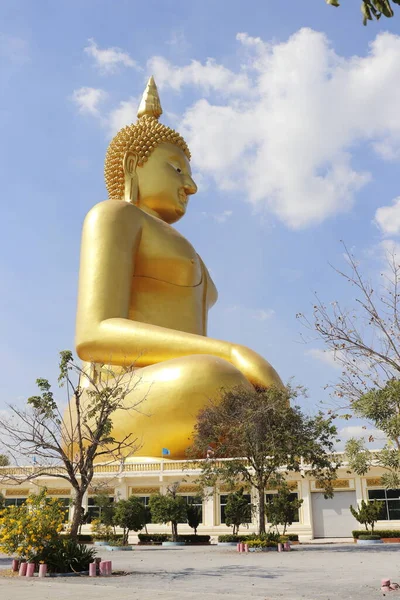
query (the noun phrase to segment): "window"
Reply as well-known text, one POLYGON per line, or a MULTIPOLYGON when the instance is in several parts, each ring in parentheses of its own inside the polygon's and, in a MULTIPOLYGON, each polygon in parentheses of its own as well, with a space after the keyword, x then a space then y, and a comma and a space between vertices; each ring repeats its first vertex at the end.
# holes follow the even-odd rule
MULTIPOLYGON (((95 498, 93 497, 89 497, 88 500, 88 507, 87 512, 88 516, 87 523, 91 523, 92 520, 95 519, 101 518, 101 513, 102 509, 95 504, 95 498)), ((110 501, 114 503, 114 497, 109 497, 110 501)))
POLYGON ((136 496, 144 505, 147 508, 149 505, 150 496, 149 495, 147 496, 136 496))
MULTIPOLYGON (((225 508, 228 496, 229 495, 220 495, 220 522, 221 524, 225 523, 225 508)), ((249 494, 244 494, 243 497, 247 499, 248 503, 251 504, 251 495, 249 494)), ((248 522, 251 523, 251 520, 248 522)))
POLYGON ((400 489, 377 489, 375 490, 368 490, 368 496, 369 500, 377 500, 382 503, 382 511, 379 520, 400 520, 400 489))
POLYGON ((28 499, 26 498, 6 498, 5 501, 5 506, 20 506, 28 499))
MULTIPOLYGON (((292 516, 292 521, 293 523, 298 522, 300 521, 299 512, 297 508, 292 516)), ((298 498, 298 492, 294 492, 289 494, 289 501, 297 500, 298 498)), ((271 501, 273 497, 276 494, 270 493, 265 495, 265 500, 266 504, 271 501)))

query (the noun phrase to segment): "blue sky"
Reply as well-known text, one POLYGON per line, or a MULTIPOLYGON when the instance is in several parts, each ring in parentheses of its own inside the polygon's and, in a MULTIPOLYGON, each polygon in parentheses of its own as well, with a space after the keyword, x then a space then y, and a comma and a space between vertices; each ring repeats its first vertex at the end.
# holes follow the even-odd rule
POLYGON ((151 72, 155 75, 164 111, 162 120, 184 134, 193 153, 193 169, 200 189, 177 228, 191 241, 208 266, 219 289, 219 302, 210 314, 209 335, 245 344, 264 355, 287 381, 292 376, 311 391, 304 405, 309 412, 325 397, 324 385, 337 377, 338 370, 318 350, 318 343, 300 344, 301 328, 295 316, 299 312, 311 313, 314 290, 328 300, 353 298, 328 265, 343 265, 342 239, 361 257, 369 257, 366 269, 379 270, 380 249, 400 233, 398 163, 400 156, 400 60, 400 16, 363 27, 357 2, 345 3, 339 10, 327 6, 323 0, 290 0, 278 2, 251 0, 134 1, 3 1, 0 6, 0 74, 3 92, 0 98, 0 172, 2 203, 0 326, 0 355, 3 369, 0 408, 8 402, 20 402, 35 391, 36 377, 57 378, 57 351, 73 347, 80 235, 83 218, 92 205, 106 198, 102 166, 107 145, 116 128, 134 120, 137 101, 151 72))

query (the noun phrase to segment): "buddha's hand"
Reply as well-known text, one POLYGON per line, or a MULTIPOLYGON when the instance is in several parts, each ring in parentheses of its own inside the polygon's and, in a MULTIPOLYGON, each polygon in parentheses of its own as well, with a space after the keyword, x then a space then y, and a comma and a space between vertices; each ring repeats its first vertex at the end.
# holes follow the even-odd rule
POLYGON ((245 376, 253 385, 264 388, 274 385, 279 386, 283 386, 281 379, 273 367, 261 356, 252 350, 244 346, 238 345, 231 345, 230 362, 245 375, 245 376))

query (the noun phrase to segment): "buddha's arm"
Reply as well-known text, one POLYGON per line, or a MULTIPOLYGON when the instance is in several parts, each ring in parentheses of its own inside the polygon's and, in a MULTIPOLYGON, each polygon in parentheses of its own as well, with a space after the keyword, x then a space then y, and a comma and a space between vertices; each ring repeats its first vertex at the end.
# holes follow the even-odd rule
POLYGON ((203 336, 130 320, 128 316, 135 257, 141 235, 141 215, 139 209, 123 201, 109 200, 94 207, 87 216, 83 230, 76 335, 76 349, 81 360, 108 364, 146 366, 173 358, 196 354, 207 354, 222 358, 232 363, 255 385, 266 386, 280 382, 279 377, 269 363, 256 353, 245 347, 203 336))
POLYGON ((82 360, 112 364, 145 366, 181 356, 195 354, 210 354, 229 360, 231 346, 229 343, 197 335, 130 320, 128 315, 135 256, 141 235, 141 224, 140 213, 136 207, 121 201, 110 200, 99 204, 92 209, 85 220, 82 242, 76 339, 77 353, 82 360))

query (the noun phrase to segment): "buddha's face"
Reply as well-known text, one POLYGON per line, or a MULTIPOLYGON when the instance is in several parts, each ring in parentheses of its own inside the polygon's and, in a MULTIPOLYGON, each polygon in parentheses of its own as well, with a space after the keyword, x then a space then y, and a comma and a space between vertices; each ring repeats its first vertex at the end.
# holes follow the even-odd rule
POLYGON ((183 151, 178 147, 169 143, 163 143, 157 146, 143 166, 139 166, 136 170, 139 190, 138 197, 138 206, 145 210, 149 209, 156 213, 158 217, 168 223, 173 223, 177 221, 185 214, 189 195, 196 193, 197 187, 191 176, 191 170, 189 162, 183 151))

